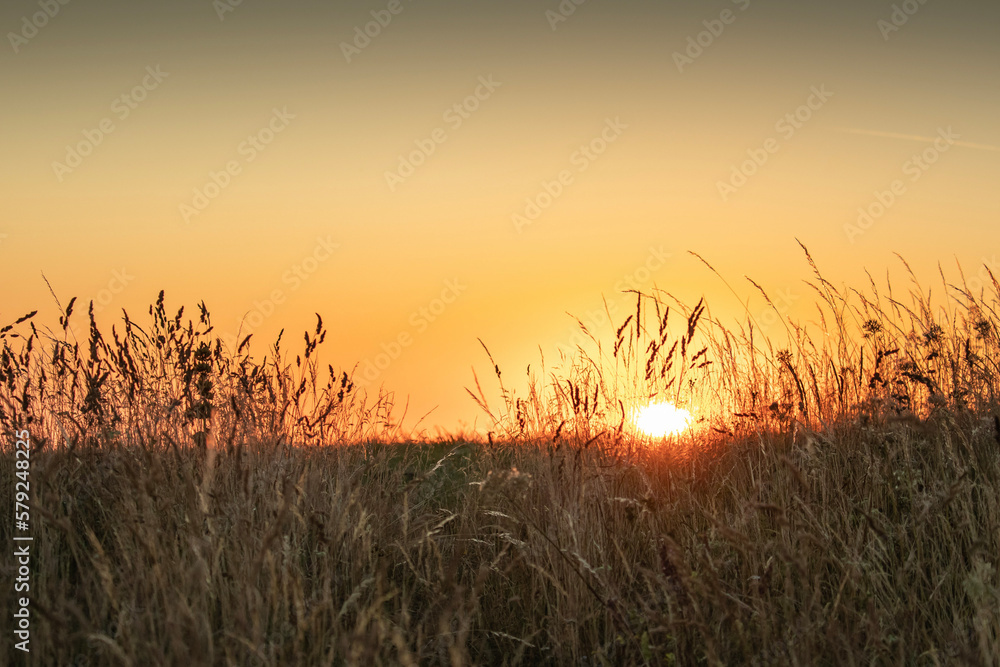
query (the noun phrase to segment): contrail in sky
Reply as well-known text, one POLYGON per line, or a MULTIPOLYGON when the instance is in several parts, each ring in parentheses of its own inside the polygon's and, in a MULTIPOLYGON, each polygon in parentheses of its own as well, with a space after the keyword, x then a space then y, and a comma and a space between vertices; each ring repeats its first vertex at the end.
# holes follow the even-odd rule
MULTIPOLYGON (((934 143, 939 137, 929 137, 890 132, 868 130, 852 128, 832 128, 836 131, 847 133, 897 139, 927 143, 934 143)), ((1000 147, 991 145, 958 140, 953 142, 954 145, 976 149, 996 152, 1000 151, 1000 147)))

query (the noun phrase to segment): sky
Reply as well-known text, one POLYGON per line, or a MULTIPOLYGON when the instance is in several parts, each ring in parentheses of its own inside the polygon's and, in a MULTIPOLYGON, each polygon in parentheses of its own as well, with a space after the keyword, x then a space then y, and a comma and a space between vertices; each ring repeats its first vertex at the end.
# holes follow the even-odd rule
POLYGON ((705 295, 715 317, 735 322, 748 312, 767 326, 775 321, 743 275, 766 287, 785 316, 811 312, 810 270, 796 241, 806 244, 828 279, 856 286, 899 265, 898 252, 924 277, 959 262, 970 274, 998 262, 1000 195, 1000 4, 967 0, 848 1, 844 2, 576 0, 314 2, 9 0, 0 7, 0 87, 3 91, 0 185, 0 321, 39 308, 41 321, 54 323, 59 314, 43 274, 61 302, 94 300, 99 323, 142 314, 163 288, 170 308, 206 302, 225 341, 253 332, 256 354, 263 355, 281 328, 295 342, 320 313, 330 328, 323 360, 354 371, 360 385, 391 390, 425 428, 457 431, 485 420, 464 390, 490 370, 480 338, 510 378, 574 345, 577 318, 592 324, 606 302, 613 315, 627 310, 623 289, 663 289, 692 304, 705 295), (735 295, 688 250, 703 256, 734 286, 735 295))

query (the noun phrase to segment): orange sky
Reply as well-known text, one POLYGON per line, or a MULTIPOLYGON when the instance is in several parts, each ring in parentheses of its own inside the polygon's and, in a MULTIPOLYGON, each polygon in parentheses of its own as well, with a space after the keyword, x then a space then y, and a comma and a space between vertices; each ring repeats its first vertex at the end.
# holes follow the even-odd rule
MULTIPOLYGON (((691 302, 706 294, 716 317, 736 318, 740 302, 686 250, 699 252, 749 298, 745 273, 784 298, 791 312, 809 312, 808 269, 794 238, 806 244, 831 280, 861 285, 866 267, 881 276, 899 251, 924 276, 957 259, 973 273, 982 262, 997 264, 1000 160, 1000 6, 984 2, 644 2, 353 2, 332 8, 317 2, 73 2, 12 0, 0 10, 4 137, 0 199, 0 321, 37 308, 50 323, 57 315, 42 272, 62 299, 96 300, 102 322, 144 310, 162 288, 173 307, 206 301, 223 336, 252 329, 261 355, 282 326, 297 340, 319 311, 331 327, 325 358, 410 397, 413 417, 437 407, 425 424, 451 429, 480 418, 463 389, 488 365, 476 338, 483 339, 511 378, 573 340, 574 315, 586 320, 631 285, 663 288, 691 302)), ((762 300, 751 298, 751 313, 766 313, 762 300)))

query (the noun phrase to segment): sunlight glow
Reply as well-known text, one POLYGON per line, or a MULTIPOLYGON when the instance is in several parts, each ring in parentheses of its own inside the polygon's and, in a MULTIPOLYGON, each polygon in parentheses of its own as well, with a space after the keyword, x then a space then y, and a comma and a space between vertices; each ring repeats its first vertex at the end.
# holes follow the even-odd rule
POLYGON ((668 435, 678 434, 687 428, 691 420, 691 412, 678 408, 667 402, 656 402, 636 410, 633 417, 633 421, 637 429, 647 435, 655 437, 664 437, 668 435))

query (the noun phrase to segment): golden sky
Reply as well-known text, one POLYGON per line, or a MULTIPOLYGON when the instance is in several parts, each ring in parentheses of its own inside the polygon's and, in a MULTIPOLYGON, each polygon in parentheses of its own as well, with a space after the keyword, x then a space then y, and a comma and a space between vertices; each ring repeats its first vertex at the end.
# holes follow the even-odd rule
POLYGON ((0 8, 3 135, 0 181, 0 321, 37 308, 50 323, 58 316, 42 272, 62 299, 95 300, 101 322, 111 323, 125 307, 136 318, 164 288, 171 308, 206 300, 221 335, 252 331, 261 355, 282 327, 295 342, 320 312, 330 327, 325 359, 410 398, 412 417, 434 410, 424 424, 450 429, 482 419, 463 390, 488 364, 476 338, 482 338, 511 378, 573 340, 574 320, 623 301, 622 288, 658 286, 692 302, 706 294, 715 316, 736 321, 742 305, 688 250, 700 253, 731 281, 756 315, 767 311, 741 276, 748 275, 809 316, 808 268, 794 239, 806 244, 831 280, 861 285, 865 267, 882 276, 900 252, 924 276, 958 260, 971 272, 998 259, 1000 196, 1000 6, 993 2, 926 0, 845 2, 556 0, 520 2, 402 0, 340 3, 203 0, 171 3, 10 0, 0 8))

